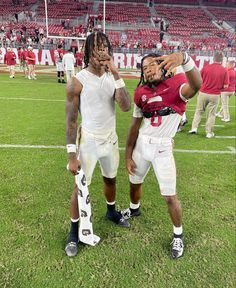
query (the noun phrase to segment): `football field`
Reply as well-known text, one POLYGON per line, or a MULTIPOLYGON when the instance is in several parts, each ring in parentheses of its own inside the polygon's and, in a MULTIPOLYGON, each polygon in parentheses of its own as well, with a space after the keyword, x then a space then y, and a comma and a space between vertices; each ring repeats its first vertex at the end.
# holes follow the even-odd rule
MULTIPOLYGON (((51 75, 39 75, 36 81, 25 79, 21 74, 17 74, 15 79, 9 79, 8 74, 0 74, 0 261, 0 287, 23 288, 59 288, 63 287, 100 288, 142 288, 193 287, 216 288, 235 287, 235 142, 236 129, 235 114, 235 97, 230 99, 231 122, 226 123, 217 118, 215 130, 216 138, 205 139, 205 116, 203 119, 197 135, 188 135, 195 109, 196 97, 189 102, 187 110, 188 123, 182 132, 178 133, 175 138, 175 155, 177 170, 177 192, 182 203, 185 244, 185 252, 183 257, 175 261, 170 258, 170 245, 172 234, 172 227, 165 202, 160 193, 153 171, 149 172, 143 187, 142 216, 130 220, 131 229, 120 228, 105 219, 106 205, 102 190, 102 179, 97 166, 90 189, 90 194, 93 212, 93 226, 95 234, 101 236, 101 242, 95 247, 80 245, 78 256, 72 259, 67 258, 64 251, 65 243, 70 224, 69 205, 74 179, 66 169, 67 155, 65 148, 65 85, 56 83, 56 77, 51 75)), ((124 162, 124 150, 128 128, 133 112, 122 113, 117 106, 117 128, 120 150, 120 164, 117 179, 117 204, 120 209, 127 208, 129 204, 129 184, 124 162)), ((124 79, 131 97, 139 79, 124 79)))

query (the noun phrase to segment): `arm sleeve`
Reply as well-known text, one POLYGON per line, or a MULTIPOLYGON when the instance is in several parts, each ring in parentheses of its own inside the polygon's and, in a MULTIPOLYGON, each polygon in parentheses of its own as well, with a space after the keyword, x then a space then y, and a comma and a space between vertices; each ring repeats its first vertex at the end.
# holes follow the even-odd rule
POLYGON ((136 118, 142 118, 143 116, 142 110, 134 103, 133 117, 136 118))
POLYGON ((175 83, 176 87, 178 90, 178 94, 180 98, 184 103, 188 102, 188 101, 182 94, 182 89, 187 83, 187 79, 185 75, 185 73, 180 73, 175 76, 175 83))

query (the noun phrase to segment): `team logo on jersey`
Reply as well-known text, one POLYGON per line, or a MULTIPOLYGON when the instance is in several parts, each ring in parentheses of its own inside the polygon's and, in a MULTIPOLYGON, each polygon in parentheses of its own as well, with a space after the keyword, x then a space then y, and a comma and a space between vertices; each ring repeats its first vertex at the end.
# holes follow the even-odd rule
POLYGON ((144 103, 147 99, 147 96, 146 95, 142 95, 141 98, 141 99, 144 103))

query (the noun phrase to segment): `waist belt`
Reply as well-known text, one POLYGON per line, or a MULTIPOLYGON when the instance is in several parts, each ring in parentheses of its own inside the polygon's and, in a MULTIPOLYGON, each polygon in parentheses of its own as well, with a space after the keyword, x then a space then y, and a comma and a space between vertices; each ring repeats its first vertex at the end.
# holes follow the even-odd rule
POLYGON ((149 118, 157 116, 166 116, 170 114, 174 114, 177 113, 175 110, 169 107, 166 107, 162 108, 162 109, 149 112, 143 112, 143 115, 145 118, 149 118))

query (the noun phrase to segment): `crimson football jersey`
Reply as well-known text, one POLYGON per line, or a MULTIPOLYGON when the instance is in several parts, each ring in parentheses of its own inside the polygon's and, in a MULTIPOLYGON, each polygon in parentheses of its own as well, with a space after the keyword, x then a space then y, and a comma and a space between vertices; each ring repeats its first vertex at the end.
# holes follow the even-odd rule
POLYGON ((186 78, 184 73, 180 73, 159 83, 156 87, 152 88, 146 85, 143 85, 137 88, 135 92, 134 99, 135 104, 140 108, 141 108, 142 112, 150 112, 163 109, 165 107, 169 107, 175 110, 178 114, 182 115, 185 111, 186 107, 186 102, 181 99, 179 92, 179 90, 182 84, 186 83, 186 78))
POLYGON ((62 59, 64 54, 64 50, 59 48, 58 49, 54 51, 54 55, 55 61, 56 63, 61 62, 62 62, 62 59))

